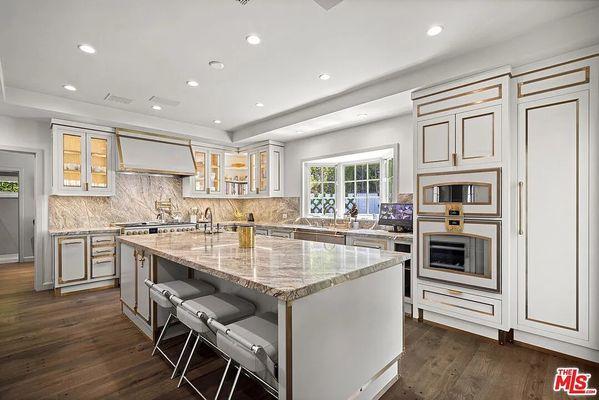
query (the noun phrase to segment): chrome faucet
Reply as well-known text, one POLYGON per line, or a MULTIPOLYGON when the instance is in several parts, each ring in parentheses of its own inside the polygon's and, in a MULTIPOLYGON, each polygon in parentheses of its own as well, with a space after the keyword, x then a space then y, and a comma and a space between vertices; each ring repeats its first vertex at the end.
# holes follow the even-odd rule
POLYGON ((210 207, 207 207, 204 214, 204 219, 208 219, 208 214, 210 217, 209 216, 210 229, 209 233, 213 233, 213 216, 212 211, 210 207))

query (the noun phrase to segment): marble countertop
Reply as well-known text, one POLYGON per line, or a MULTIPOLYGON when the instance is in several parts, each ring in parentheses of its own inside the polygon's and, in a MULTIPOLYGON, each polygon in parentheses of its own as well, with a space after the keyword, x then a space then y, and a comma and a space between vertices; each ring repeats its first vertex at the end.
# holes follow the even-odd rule
POLYGON ((302 224, 266 223, 256 222, 232 221, 224 221, 218 223, 222 226, 230 226, 241 225, 245 226, 250 225, 262 228, 271 229, 275 229, 296 230, 294 229, 308 230, 316 232, 325 232, 329 233, 334 232, 338 232, 350 236, 367 236, 377 238, 388 239, 396 241, 402 241, 411 243, 413 239, 413 233, 401 233, 388 231, 380 229, 350 229, 342 227, 331 227, 327 226, 321 227, 302 224))
POLYGON ((200 232, 174 233, 119 237, 120 242, 134 245, 160 257, 261 292, 284 301, 289 301, 304 297, 322 290, 393 266, 410 259, 410 254, 365 248, 256 235, 255 249, 239 249, 237 234, 228 232, 211 235, 206 235, 200 232))
POLYGON ((93 227, 91 228, 77 228, 55 229, 49 229, 48 233, 52 236, 57 236, 80 235, 92 234, 101 233, 120 233, 120 227, 93 227))

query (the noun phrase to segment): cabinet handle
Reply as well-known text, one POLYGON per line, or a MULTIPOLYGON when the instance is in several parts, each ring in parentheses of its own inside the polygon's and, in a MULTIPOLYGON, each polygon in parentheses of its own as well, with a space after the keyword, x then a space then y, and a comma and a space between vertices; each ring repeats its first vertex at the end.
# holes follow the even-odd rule
POLYGON ((85 191, 89 191, 89 183, 86 182, 85 185, 85 191))
POLYGON ((524 232, 522 224, 522 191, 524 184, 525 183, 521 181, 519 182, 518 183, 518 234, 523 236, 524 232))
POLYGON ((450 294, 458 295, 462 295, 463 293, 462 291, 451 289, 447 289, 450 294))
POLYGON ((82 242, 78 241, 74 241, 72 242, 62 242, 61 245, 66 246, 64 245, 69 245, 82 244, 82 242))
POLYGON ((452 153, 452 165, 455 166, 457 165, 457 155, 456 153, 452 153))
POLYGON ((97 261, 95 262, 96 266, 98 264, 111 263, 112 261, 111 259, 107 259, 109 260, 97 261))
POLYGON ((100 243, 113 242, 113 240, 111 239, 104 239, 102 240, 97 240, 93 243, 100 243))

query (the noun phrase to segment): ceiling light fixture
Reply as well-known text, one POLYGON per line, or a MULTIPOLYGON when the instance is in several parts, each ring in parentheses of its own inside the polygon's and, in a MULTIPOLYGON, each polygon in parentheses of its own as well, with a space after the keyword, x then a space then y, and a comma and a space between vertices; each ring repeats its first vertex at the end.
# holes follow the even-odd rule
POLYGON ((217 119, 213 121, 215 124, 221 124, 222 121, 217 119))
POLYGON ((63 85, 63 88, 69 91, 77 91, 77 88, 74 86, 70 84, 67 84, 63 85))
POLYGON ((95 48, 92 46, 88 44, 79 44, 78 47, 82 52, 89 54, 95 54, 96 52, 95 48))
POLYGON ((332 77, 330 75, 326 73, 323 73, 319 75, 319 79, 323 80, 324 81, 328 80, 332 77))
POLYGON ((260 102, 258 102, 254 105, 257 107, 264 107, 264 104, 260 102))
POLYGON ((196 81, 192 80, 188 80, 186 83, 188 86, 192 87, 196 87, 200 84, 196 81))
POLYGON ((256 45, 260 44, 261 40, 260 37, 254 34, 251 34, 247 36, 245 38, 248 43, 252 45, 256 45))
POLYGON ((223 63, 219 61, 213 60, 208 63, 210 67, 211 67, 215 69, 220 70, 224 69, 225 66, 224 63, 223 63))
POLYGON ((364 113, 360 114, 359 114, 356 116, 360 119, 364 119, 367 118, 368 115, 364 113))
POLYGON ((154 110, 158 110, 156 111, 162 110, 162 107, 159 105, 153 105, 152 108, 154 110))
POLYGON ((429 28, 427 32, 427 35, 433 37, 431 36, 435 36, 441 33, 443 29, 443 27, 438 25, 434 25, 429 28))

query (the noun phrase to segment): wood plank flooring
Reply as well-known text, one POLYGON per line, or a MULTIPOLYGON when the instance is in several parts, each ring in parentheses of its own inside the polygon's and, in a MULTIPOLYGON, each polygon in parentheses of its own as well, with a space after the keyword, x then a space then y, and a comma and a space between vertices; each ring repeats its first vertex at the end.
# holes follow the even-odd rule
MULTIPOLYGON (((171 367, 160 358, 150 356, 152 345, 120 312, 118 289, 56 297, 50 292, 33 292, 33 265, 29 264, 0 264, 0 399, 173 399, 200 398, 187 387, 177 388, 177 380, 170 380, 171 367)), ((593 374, 592 387, 599 387, 599 370, 597 366, 517 346, 499 346, 496 342, 461 332, 426 323, 420 324, 410 319, 405 324, 406 351, 401 360, 399 381, 383 396, 383 400, 406 399, 541 399, 568 398, 563 394, 556 394, 550 389, 557 366, 576 366, 593 374)), ((208 398, 213 398, 225 363, 204 349, 194 362, 198 366, 190 376, 199 387, 204 388, 208 398)), ((270 399, 258 385, 246 378, 242 378, 235 399, 270 399)), ((175 352, 180 344, 179 340, 169 343, 175 352)))

